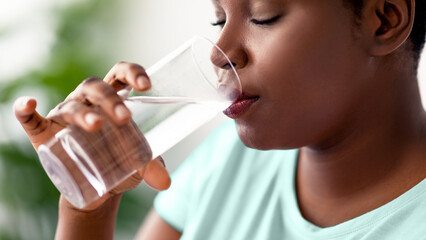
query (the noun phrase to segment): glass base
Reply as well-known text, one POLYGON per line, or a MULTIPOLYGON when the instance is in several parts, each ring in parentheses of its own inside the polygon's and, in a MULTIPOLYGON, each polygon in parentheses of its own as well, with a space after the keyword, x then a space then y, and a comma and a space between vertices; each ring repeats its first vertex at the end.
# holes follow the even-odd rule
POLYGON ((38 148, 38 154, 42 165, 44 169, 48 176, 59 191, 70 203, 79 208, 82 208, 86 206, 84 199, 80 190, 78 186, 70 173, 64 165, 50 150, 50 149, 43 145, 38 148))
POLYGON ((73 205, 78 208, 83 208, 101 197, 135 172, 136 170, 141 168, 152 159, 152 152, 146 140, 133 121, 128 124, 118 126, 106 121, 102 129, 96 132, 87 132, 76 126, 71 125, 55 134, 54 137, 44 144, 40 145, 38 149, 40 161, 46 173, 62 195, 73 205))

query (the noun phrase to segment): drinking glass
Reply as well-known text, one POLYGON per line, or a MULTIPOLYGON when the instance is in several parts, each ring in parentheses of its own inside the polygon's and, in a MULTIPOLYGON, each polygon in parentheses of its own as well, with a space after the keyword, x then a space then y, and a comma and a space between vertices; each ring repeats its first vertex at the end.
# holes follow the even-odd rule
POLYGON ((107 193, 154 158, 162 154, 196 129, 211 119, 230 105, 241 95, 241 86, 239 78, 233 64, 222 50, 208 39, 196 36, 155 64, 146 71, 151 80, 152 86, 148 92, 140 92, 124 90, 119 93, 124 98, 124 102, 132 113, 132 119, 128 124, 118 125, 109 120, 99 106, 92 109, 105 117, 104 124, 100 130, 95 132, 88 132, 75 125, 70 125, 56 134, 53 138, 38 148, 38 154, 42 165, 50 179, 65 198, 76 207, 83 208, 107 193))

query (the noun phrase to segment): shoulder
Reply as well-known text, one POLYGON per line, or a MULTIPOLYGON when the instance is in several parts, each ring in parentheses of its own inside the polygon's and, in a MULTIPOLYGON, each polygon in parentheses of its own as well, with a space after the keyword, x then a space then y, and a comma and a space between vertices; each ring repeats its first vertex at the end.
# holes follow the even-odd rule
MULTIPOLYGON (((379 224, 375 227, 373 227, 375 233, 381 236, 387 236, 393 239, 424 239, 426 232, 426 224, 424 220, 426 219, 426 178, 424 180, 396 199, 384 206, 383 209, 384 210, 389 210, 383 216, 383 218, 377 218, 379 224)), ((380 208, 379 207, 378 211, 383 210, 380 208)))

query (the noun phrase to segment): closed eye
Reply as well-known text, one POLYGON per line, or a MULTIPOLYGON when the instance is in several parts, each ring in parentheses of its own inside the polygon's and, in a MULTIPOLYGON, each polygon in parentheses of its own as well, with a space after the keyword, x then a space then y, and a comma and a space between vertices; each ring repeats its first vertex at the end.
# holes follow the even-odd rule
POLYGON ((226 21, 224 20, 219 20, 221 21, 217 21, 210 24, 213 26, 219 26, 223 27, 225 25, 226 21))
POLYGON ((267 19, 260 20, 256 19, 251 19, 250 22, 254 23, 252 24, 261 25, 271 25, 281 18, 281 15, 277 15, 277 16, 267 19))

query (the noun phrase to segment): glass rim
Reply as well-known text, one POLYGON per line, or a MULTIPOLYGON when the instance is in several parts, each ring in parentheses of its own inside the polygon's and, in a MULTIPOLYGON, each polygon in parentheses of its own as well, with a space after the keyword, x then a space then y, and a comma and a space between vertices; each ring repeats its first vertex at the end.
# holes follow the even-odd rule
MULTIPOLYGON (((232 62, 224 51, 215 43, 211 40, 206 37, 199 35, 195 35, 194 37, 189 40, 191 44, 191 48, 194 49, 194 44, 196 40, 203 40, 207 42, 217 49, 225 58, 229 64, 229 65, 233 72, 235 76, 238 83, 238 87, 237 85, 241 95, 242 89, 242 87, 240 78, 232 62)), ((195 61, 196 65, 199 66, 197 61, 195 61)), ((193 57, 195 60, 194 54, 194 50, 193 53, 193 57)), ((207 77, 205 77, 208 82, 210 83, 210 81, 208 81, 207 77)), ((213 65, 215 64, 213 63, 212 63, 213 65)))

